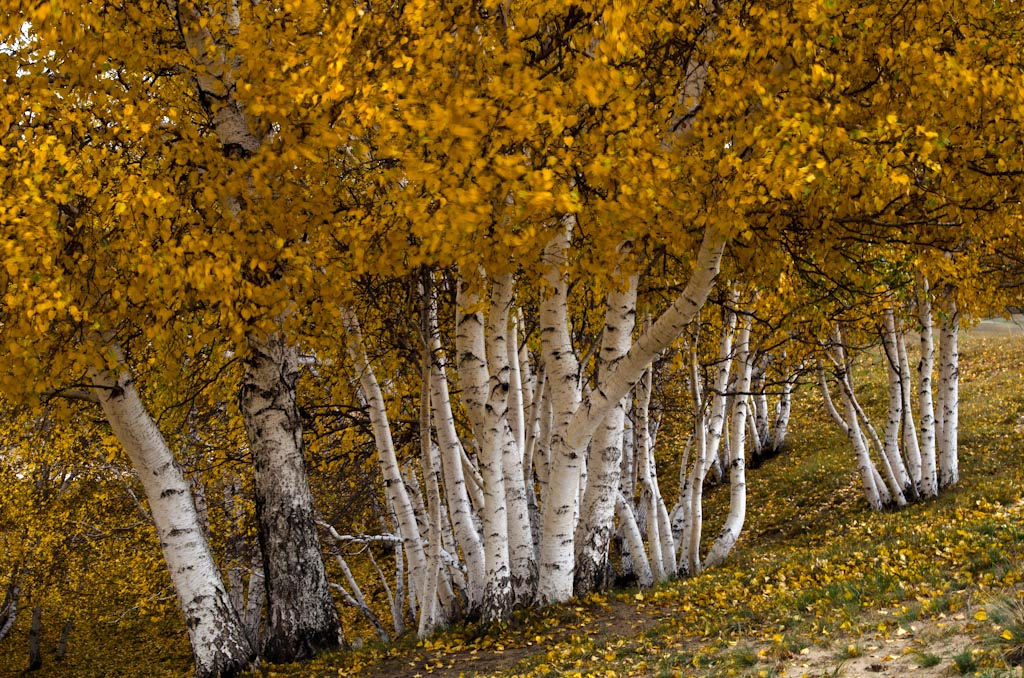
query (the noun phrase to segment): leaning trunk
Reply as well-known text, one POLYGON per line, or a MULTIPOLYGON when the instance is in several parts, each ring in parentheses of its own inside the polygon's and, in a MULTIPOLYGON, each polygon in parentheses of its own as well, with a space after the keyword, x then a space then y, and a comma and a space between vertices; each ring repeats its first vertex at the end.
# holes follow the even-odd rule
POLYGON ((253 659, 254 653, 225 589, 206 540, 186 481, 164 438, 143 405, 131 376, 125 372, 118 374, 105 370, 93 372, 93 378, 104 413, 133 466, 146 494, 165 559, 183 611, 192 646, 196 677, 236 675, 253 659))
MULTIPOLYGON (((717 276, 725 243, 724 237, 710 228, 705 235, 697 255, 694 270, 685 288, 666 311, 638 337, 608 377, 604 388, 593 391, 580 403, 578 389, 572 402, 557 397, 556 418, 558 430, 552 441, 552 471, 544 506, 544 522, 540 555, 540 598, 547 603, 568 600, 573 591, 574 531, 573 518, 580 467, 579 459, 598 426, 629 392, 656 356, 676 339, 704 304, 717 276)), ((566 324, 553 325, 542 320, 542 330, 557 327, 559 339, 548 345, 545 368, 558 350, 557 360, 564 365, 568 362, 561 350, 564 346, 572 356, 566 324)), ((559 291, 545 299, 544 305, 565 308, 564 280, 557 274, 552 281, 559 291)), ((573 388, 569 383, 557 384, 566 373, 557 368, 551 373, 553 396, 560 386, 567 389, 573 388)), ((553 263, 560 268, 568 244, 566 236, 553 263)), ((571 371, 574 384, 578 382, 578 365, 571 371)), ((550 331, 541 336, 547 340, 550 331)))

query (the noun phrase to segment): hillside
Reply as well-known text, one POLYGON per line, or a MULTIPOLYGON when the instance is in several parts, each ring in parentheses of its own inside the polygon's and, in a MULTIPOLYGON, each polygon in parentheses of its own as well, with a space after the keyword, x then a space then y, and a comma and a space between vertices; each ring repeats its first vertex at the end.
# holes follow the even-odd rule
MULTIPOLYGON (((750 515, 738 548, 725 566, 642 593, 632 588, 589 597, 539 613, 519 613, 509 625, 482 630, 472 626, 456 628, 423 642, 406 641, 388 649, 376 646, 324 656, 311 664, 264 667, 264 675, 608 676, 631 675, 759 676, 954 675, 960 672, 991 676, 1020 674, 1010 666, 1024 642, 1024 500, 1024 444, 1024 399, 1018 367, 1024 343, 1014 327, 995 321, 964 337, 962 355, 962 482, 956 491, 899 512, 873 513, 865 507, 847 441, 822 411, 819 394, 805 387, 796 398, 790 450, 748 475, 750 515)), ((885 406, 879 369, 862 374, 865 407, 885 406)), ((722 516, 729 497, 725 491, 710 491, 705 516, 722 516)))
MULTIPOLYGON (((750 513, 738 546, 726 565, 643 592, 625 588, 540 611, 518 611, 510 623, 489 628, 461 625, 419 643, 407 636, 388 648, 367 640, 364 648, 327 654, 310 663, 261 667, 258 676, 452 676, 679 675, 710 676, 955 675, 960 669, 986 676, 1019 675, 1010 665, 1024 656, 1024 585, 1021 564, 1024 553, 1024 444, 1024 400, 1018 365, 1024 342, 1015 325, 990 321, 964 337, 962 353, 962 482, 955 491, 899 512, 869 512, 860 491, 848 442, 823 412, 819 393, 806 386, 796 393, 790 449, 748 475, 750 513)), ((179 630, 180 620, 127 615, 121 622, 78 626, 71 635, 69 656, 61 663, 51 660, 56 638, 44 635, 44 666, 37 676, 94 676, 116 664, 124 676, 187 675, 190 660, 179 630)), ((865 408, 880 411, 885 407, 881 370, 861 366, 858 378, 865 408)), ((0 645, 0 675, 16 675, 24 664, 25 648, 11 639, 0 645)), ((708 490, 706 510, 711 535, 729 500, 724 487, 708 490)), ((348 639, 373 636, 358 618, 349 615, 348 639)))

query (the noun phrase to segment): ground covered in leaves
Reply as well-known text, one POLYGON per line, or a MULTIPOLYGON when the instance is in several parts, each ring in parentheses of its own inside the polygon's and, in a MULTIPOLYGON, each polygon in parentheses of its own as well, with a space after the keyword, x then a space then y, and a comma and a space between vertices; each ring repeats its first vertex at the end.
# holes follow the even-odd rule
MULTIPOLYGON (((650 591, 618 590, 539 612, 520 613, 508 625, 486 629, 459 626, 428 640, 333 653, 310 664, 262 667, 263 675, 468 676, 727 676, 938 675, 1020 676, 1024 644, 1024 398, 1020 368, 1024 339, 991 323, 963 339, 961 407, 961 486, 941 498, 892 513, 870 513, 859 490, 852 450, 821 409, 820 396, 807 389, 796 396, 790 450, 748 475, 749 518, 742 540, 726 565, 690 579, 674 581, 650 591)), ((884 406, 883 371, 865 366, 858 378, 865 408, 880 414, 884 406)), ((704 516, 725 516, 728 493, 712 490, 704 516)))
MULTIPOLYGON (((252 676, 834 676, 948 676, 952 675, 1021 676, 1024 647, 1024 395, 1020 369, 1024 338, 1013 326, 989 322, 962 339, 961 485, 937 500, 889 513, 870 513, 860 493, 852 449, 822 409, 818 392, 805 387, 795 395, 789 451, 748 474, 748 521, 741 540, 726 565, 690 579, 674 581, 649 591, 617 590, 540 611, 521 611, 507 624, 489 628, 461 625, 422 642, 407 637, 388 647, 367 641, 363 648, 327 654, 310 663, 259 667, 252 676)), ((127 619, 116 626, 90 629, 89 640, 73 638, 65 663, 47 662, 38 676, 146 675, 184 676, 190 663, 181 619, 127 619)), ((862 404, 880 420, 885 407, 884 371, 865 362, 855 375, 862 404)), ((727 510, 728 492, 715 488, 707 493, 705 534, 714 535, 727 510)), ((11 648, 18 656, 0 657, 0 669, 23 665, 24 648, 11 648)), ((659 459, 665 492, 675 470, 671 459, 659 459)), ((350 623, 349 640, 372 633, 350 623)))

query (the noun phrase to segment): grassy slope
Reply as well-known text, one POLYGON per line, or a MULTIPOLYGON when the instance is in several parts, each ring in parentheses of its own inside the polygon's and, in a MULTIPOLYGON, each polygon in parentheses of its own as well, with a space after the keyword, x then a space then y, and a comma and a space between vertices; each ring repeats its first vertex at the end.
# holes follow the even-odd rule
MULTIPOLYGON (((851 449, 822 410, 818 393, 802 390, 796 399, 790 451, 749 476, 749 522, 737 550, 726 565, 691 579, 672 582, 650 592, 616 591, 537 613, 521 614, 504 628, 458 627, 421 644, 407 641, 389 649, 371 646, 356 652, 339 652, 305 665, 264 667, 267 675, 515 675, 519 676, 608 675, 831 675, 835 666, 793 667, 802 655, 825 656, 836 665, 874 643, 907 635, 912 622, 939 629, 930 641, 942 646, 943 627, 969 639, 975 652, 968 659, 982 671, 995 676, 1008 668, 1002 651, 1018 642, 999 639, 1003 626, 973 618, 986 605, 1006 595, 1016 596, 1024 553, 1024 506, 1020 502, 1024 482, 1024 396, 1018 367, 1024 339, 978 333, 962 341, 961 486, 940 498, 896 513, 872 514, 861 499, 851 449)), ((865 408, 877 414, 885 407, 882 370, 858 370, 858 386, 865 408)), ((939 660, 938 671, 953 671, 952 658, 921 644, 908 646, 924 664, 939 660)), ((716 491, 708 499, 705 516, 722 518, 727 508, 727 492, 716 491)))
MULTIPOLYGON (((951 672, 954 654, 964 643, 983 652, 968 659, 983 668, 1005 665, 1001 651, 1024 637, 1023 624, 1008 643, 997 638, 1003 629, 991 623, 1000 615, 990 607, 989 622, 972 618, 981 608, 1020 585, 1024 537, 1024 507, 1018 503, 1024 489, 1024 395, 1019 367, 1024 338, 988 328, 963 340, 961 432, 961 487, 937 500, 896 513, 871 514, 861 498, 850 446, 822 411, 818 394, 803 390, 796 396, 791 451, 748 475, 749 511, 747 527, 727 565, 689 580, 671 582, 653 591, 620 590, 539 612, 519 613, 509 625, 487 629, 463 625, 420 644, 409 638, 388 649, 376 646, 324 656, 312 663, 261 668, 261 674, 297 676, 519 675, 523 676, 606 675, 830 675, 843 658, 906 636, 911 624, 932 624, 932 632, 914 639, 921 663, 938 660, 935 671, 951 672)), ((48 661, 39 676, 183 675, 189 659, 178 619, 89 625, 81 619, 64 664, 48 661)), ((859 370, 858 391, 866 408, 878 415, 885 408, 882 371, 859 370)), ((707 495, 705 536, 712 537, 727 508, 727 493, 716 489, 707 495)), ((0 645, 0 675, 12 675, 24 665, 25 647, 8 639, 0 645)))

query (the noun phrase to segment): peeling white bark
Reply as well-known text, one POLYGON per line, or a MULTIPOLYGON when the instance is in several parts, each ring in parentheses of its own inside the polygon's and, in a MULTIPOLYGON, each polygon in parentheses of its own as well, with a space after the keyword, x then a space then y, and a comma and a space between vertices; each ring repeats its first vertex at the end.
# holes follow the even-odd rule
POLYGON ((571 344, 568 315, 568 282, 564 273, 570 237, 576 220, 569 215, 562 222, 556 235, 543 252, 543 262, 546 267, 545 279, 547 284, 540 311, 542 354, 552 409, 550 464, 543 501, 543 524, 540 548, 540 574, 539 595, 544 603, 562 602, 571 596, 574 573, 574 516, 577 504, 582 455, 588 441, 572 441, 567 439, 570 424, 578 409, 581 396, 579 386, 579 365, 571 344))
POLYGON ((940 336, 940 377, 939 390, 943 395, 941 401, 942 434, 939 441, 939 486, 944 487, 955 485, 959 481, 958 448, 959 382, 959 355, 958 348, 959 312, 954 302, 949 303, 949 316, 943 324, 940 336))
POLYGON ((187 482, 163 436, 144 407, 132 378, 124 367, 117 373, 105 370, 93 370, 92 377, 104 413, 144 488, 165 559, 184 615, 192 647, 197 677, 237 673, 253 659, 254 653, 221 579, 202 529, 187 482))
POLYGON ((409 570, 414 589, 409 592, 422 600, 427 584, 428 565, 413 505, 406 488, 396 456, 386 407, 380 387, 366 354, 361 331, 356 314, 350 309, 342 307, 341 311, 346 333, 346 348, 353 365, 363 397, 366 401, 387 497, 403 540, 403 545, 409 559, 409 570))
MULTIPOLYGON (((474 514, 464 473, 463 458, 464 452, 455 427, 447 381, 445 357, 437 328, 436 307, 432 300, 428 313, 428 326, 431 356, 430 382, 431 386, 431 410, 441 452, 441 464, 444 476, 443 485, 454 534, 467 565, 467 592, 471 609, 476 610, 482 603, 486 580, 486 569, 483 545, 474 521, 474 514)), ((481 490, 477 505, 482 507, 483 501, 481 490)))
MULTIPOLYGON (((458 372, 462 399, 474 438, 479 446, 477 457, 483 484, 483 503, 481 511, 486 568, 486 582, 481 611, 485 620, 497 620, 506 617, 514 605, 509 552, 509 524, 503 455, 507 417, 500 420, 488 410, 497 404, 503 412, 507 409, 507 389, 498 395, 506 404, 488 402, 492 376, 488 370, 487 334, 501 331, 500 350, 507 364, 507 348, 503 339, 506 329, 498 324, 493 328, 486 328, 479 295, 464 276, 460 274, 457 295, 456 349, 458 357, 458 372)), ((492 298, 491 313, 507 313, 507 305, 511 300, 511 285, 497 283, 491 296, 504 298, 492 298)), ((497 346, 492 345, 490 355, 497 359, 497 346)))
POLYGON ((704 568, 716 566, 724 562, 734 546, 745 522, 746 504, 745 461, 745 438, 747 415, 748 392, 750 387, 752 367, 749 350, 752 316, 746 316, 737 339, 736 361, 739 369, 739 376, 736 382, 731 418, 729 473, 730 489, 730 501, 729 512, 723 527, 709 551, 703 564, 704 568))
POLYGON ((336 647, 339 641, 340 623, 330 592, 314 518, 314 505, 303 456, 302 424, 296 401, 296 388, 299 374, 298 351, 277 334, 263 340, 249 339, 250 354, 246 358, 239 403, 253 461, 254 494, 268 605, 266 638, 262 650, 263 656, 272 661, 289 661, 312 657, 321 650, 336 647))
POLYGON ((928 281, 919 273, 917 281, 917 310, 920 329, 921 357, 918 367, 919 425, 919 438, 922 464, 921 493, 927 497, 938 496, 938 483, 936 463, 936 436, 934 407, 932 391, 932 374, 934 366, 934 331, 928 281))
MULTIPOLYGON (((576 558, 574 587, 577 595, 606 586, 607 557, 620 481, 623 430, 625 414, 624 404, 620 403, 610 413, 594 434, 588 466, 588 481, 581 505, 581 518, 575 537, 576 558)), ((598 389, 610 369, 624 356, 630 344, 635 323, 638 276, 632 275, 627 278, 623 287, 608 291, 601 349, 598 353, 598 389)))
POLYGON ((510 376, 514 374, 518 377, 517 340, 509 335, 509 313, 513 297, 513 281, 510 273, 494 279, 487 321, 485 342, 489 375, 488 398, 484 413, 486 417, 487 443, 496 447, 500 457, 507 521, 508 549, 513 601, 515 605, 529 605, 536 595, 537 567, 525 482, 522 448, 511 425, 518 417, 519 435, 521 440, 523 428, 520 383, 510 383, 510 376), (511 397, 513 390, 518 394, 516 398, 511 397))
POLYGON ((568 397, 555 397, 557 427, 552 442, 552 473, 544 503, 544 522, 540 555, 540 598, 547 603, 560 602, 571 598, 573 587, 574 538, 572 520, 576 494, 580 456, 599 425, 628 393, 657 355, 675 340, 704 304, 717 276, 725 242, 724 237, 712 229, 706 232, 696 258, 695 268, 684 290, 658 319, 640 335, 610 374, 603 388, 595 389, 580 403, 578 391, 565 379, 571 376, 578 384, 578 368, 569 343, 566 322, 565 281, 558 268, 565 259, 569 223, 566 229, 545 252, 549 263, 548 294, 542 303, 542 340, 546 345, 545 369, 551 367, 552 393, 568 397))

